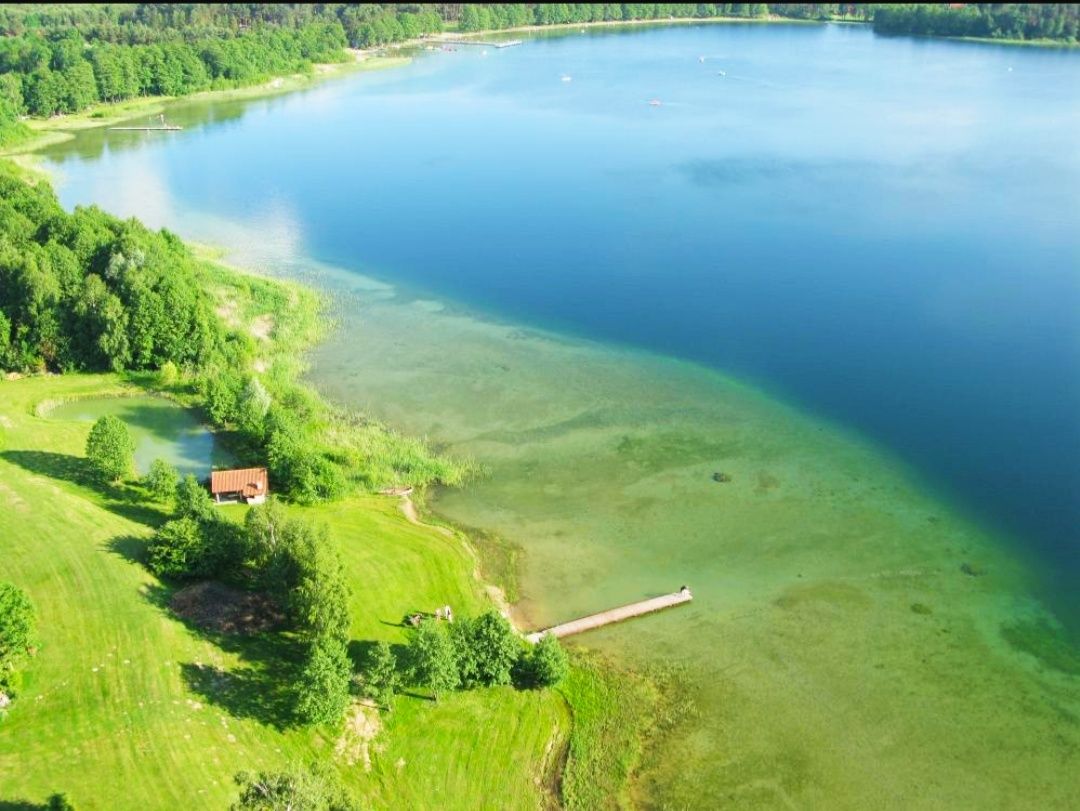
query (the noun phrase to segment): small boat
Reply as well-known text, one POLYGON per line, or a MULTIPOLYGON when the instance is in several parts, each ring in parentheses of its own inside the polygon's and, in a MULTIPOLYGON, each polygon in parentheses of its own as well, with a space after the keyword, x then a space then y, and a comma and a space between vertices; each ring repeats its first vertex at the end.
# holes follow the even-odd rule
POLYGON ((722 77, 726 77, 726 72, 722 70, 720 71, 718 71, 717 75, 722 77))
POLYGON ((650 106, 658 107, 662 105, 662 102, 658 99, 653 99, 648 102, 650 106))
POLYGON ((704 63, 706 61, 706 57, 704 56, 699 56, 699 61, 700 63, 704 63))
POLYGON ((572 81, 572 77, 568 74, 564 74, 560 77, 562 82, 568 82, 572 81))

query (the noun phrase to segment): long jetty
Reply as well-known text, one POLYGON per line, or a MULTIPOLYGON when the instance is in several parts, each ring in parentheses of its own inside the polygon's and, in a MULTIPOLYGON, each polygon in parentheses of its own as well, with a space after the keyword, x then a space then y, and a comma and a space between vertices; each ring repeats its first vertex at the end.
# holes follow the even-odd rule
POLYGON ((109 127, 110 130, 123 131, 143 131, 147 132, 160 131, 179 131, 183 129, 181 126, 173 125, 168 125, 164 126, 125 126, 109 127))
POLYGON ((684 586, 679 591, 611 609, 537 631, 526 635, 526 639, 534 644, 547 635, 561 638, 577 634, 629 619, 690 602, 693 598, 690 589, 684 586))
POLYGON ((471 45, 489 47, 499 49, 521 45, 523 41, 519 39, 502 41, 487 41, 471 39, 435 39, 431 41, 449 45, 471 45))

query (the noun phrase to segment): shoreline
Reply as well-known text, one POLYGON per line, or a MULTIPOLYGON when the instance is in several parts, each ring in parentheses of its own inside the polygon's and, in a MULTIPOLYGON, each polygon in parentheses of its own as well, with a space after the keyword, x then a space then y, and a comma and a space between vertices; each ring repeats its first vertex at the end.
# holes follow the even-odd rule
POLYGON ((182 96, 143 96, 116 102, 100 102, 79 112, 43 119, 27 118, 23 121, 33 133, 27 138, 0 150, 0 157, 11 159, 25 168, 35 168, 37 161, 34 153, 74 139, 80 131, 110 127, 137 117, 160 115, 170 107, 187 102, 249 100, 274 97, 312 88, 325 81, 357 73, 394 68, 408 64, 412 57, 379 55, 373 50, 348 49, 352 59, 337 63, 316 63, 310 72, 276 76, 256 84, 231 88, 205 90, 182 96))
POLYGON ((263 274, 255 273, 252 275, 255 275, 260 276, 265 274, 263 274))
MULTIPOLYGON (((217 101, 268 98, 314 87, 323 81, 358 72, 394 68, 409 64, 414 57, 398 52, 427 47, 452 40, 471 39, 509 34, 541 34, 548 31, 566 34, 598 29, 703 25, 817 25, 834 24, 872 27, 872 21, 843 18, 803 19, 766 15, 761 17, 720 16, 598 21, 521 26, 465 32, 446 31, 364 49, 345 48, 352 59, 336 63, 314 63, 309 73, 298 73, 272 77, 263 82, 247 86, 204 91, 184 96, 145 96, 114 102, 100 102, 82 111, 40 119, 26 117, 23 121, 32 133, 28 138, 0 149, 0 157, 7 157, 24 168, 36 170, 35 152, 73 139, 78 131, 112 126, 140 115, 156 116, 178 102, 210 100, 217 101)), ((1077 49, 1080 44, 1054 40, 1030 40, 928 35, 909 33, 884 34, 873 32, 876 36, 1044 48, 1077 49)))
POLYGON ((468 39, 514 33, 541 33, 547 31, 559 31, 571 33, 576 29, 584 30, 598 28, 628 28, 644 26, 669 26, 703 24, 768 24, 821 25, 832 24, 870 27, 874 35, 889 38, 908 38, 920 40, 946 41, 1042 48, 1056 48, 1069 50, 1080 48, 1080 42, 1068 42, 1063 40, 1043 39, 1028 40, 1022 39, 923 34, 907 32, 897 33, 885 33, 873 31, 873 20, 867 20, 839 17, 824 19, 807 19, 791 18, 774 15, 767 15, 760 17, 715 16, 711 17, 675 17, 663 19, 649 19, 596 21, 542 25, 529 25, 468 32, 446 31, 406 42, 383 46, 392 47, 443 41, 449 39, 468 39))

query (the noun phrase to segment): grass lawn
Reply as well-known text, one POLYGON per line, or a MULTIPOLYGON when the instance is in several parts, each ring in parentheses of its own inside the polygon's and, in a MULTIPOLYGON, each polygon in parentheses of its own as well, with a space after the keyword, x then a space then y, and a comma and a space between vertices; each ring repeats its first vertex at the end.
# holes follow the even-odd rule
MULTIPOLYGON (((333 761, 356 792, 376 805, 417 808, 534 808, 543 805, 569 734, 569 711, 559 693, 494 689, 449 695, 437 704, 424 695, 400 695, 391 714, 383 714, 365 730, 280 728, 277 639, 212 639, 175 619, 163 604, 169 593, 139 563, 144 540, 164 515, 127 492, 103 493, 88 485, 82 455, 89 424, 34 416, 40 401, 117 392, 123 385, 113 376, 70 375, 0 381, 0 577, 27 590, 38 609, 41 648, 26 669, 22 693, 0 724, 0 804, 41 803, 52 792, 66 792, 79 809, 225 808, 235 796, 231 775, 242 769, 275 769, 292 760, 315 757, 333 761)), ((470 553, 459 537, 405 521, 390 498, 358 497, 325 507, 297 509, 326 524, 351 576, 354 648, 376 639, 402 644, 406 634, 398 623, 407 611, 451 604, 459 615, 489 607, 470 553)))

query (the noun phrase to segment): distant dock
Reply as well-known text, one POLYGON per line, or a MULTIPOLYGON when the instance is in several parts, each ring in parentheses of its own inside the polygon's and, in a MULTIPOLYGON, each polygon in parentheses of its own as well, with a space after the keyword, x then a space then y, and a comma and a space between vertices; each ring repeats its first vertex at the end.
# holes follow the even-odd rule
POLYGON ((684 586, 676 592, 622 606, 557 625, 526 635, 526 639, 534 644, 547 635, 562 638, 592 630, 611 624, 690 602, 693 598, 690 589, 684 586))
POLYGON ((183 129, 183 127, 175 125, 168 125, 164 126, 143 126, 109 127, 110 130, 123 131, 143 131, 147 132, 162 131, 179 131, 183 129))
POLYGON ((498 49, 517 46, 522 44, 523 40, 518 39, 505 41, 485 41, 479 40, 457 39, 451 40, 445 39, 433 40, 442 44, 453 45, 468 45, 490 47, 498 49))

